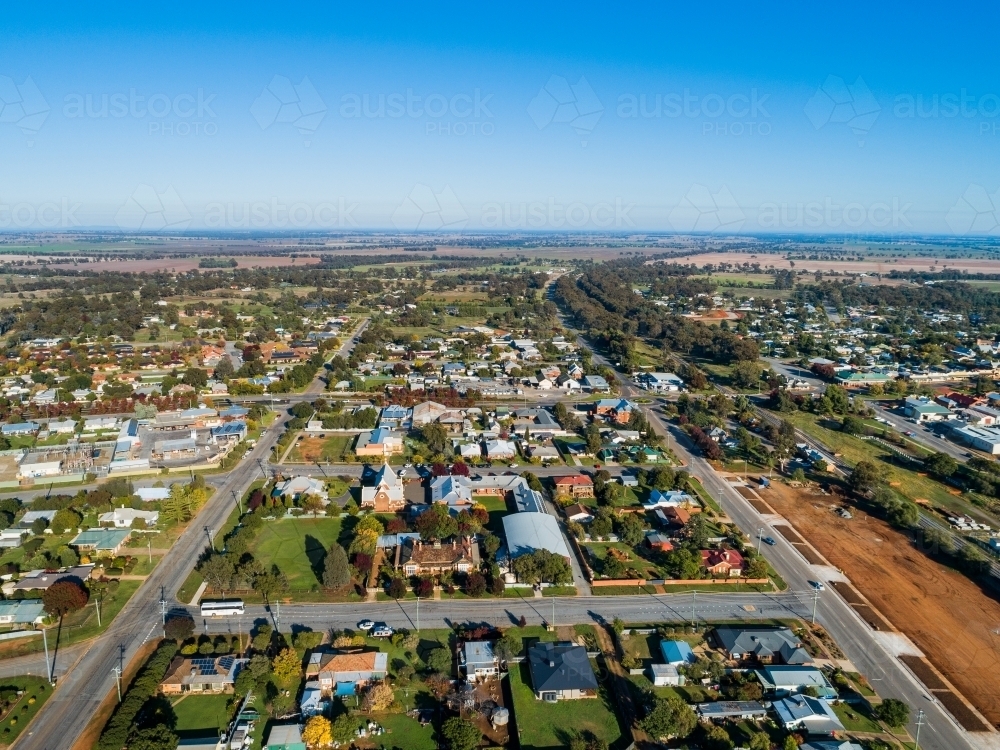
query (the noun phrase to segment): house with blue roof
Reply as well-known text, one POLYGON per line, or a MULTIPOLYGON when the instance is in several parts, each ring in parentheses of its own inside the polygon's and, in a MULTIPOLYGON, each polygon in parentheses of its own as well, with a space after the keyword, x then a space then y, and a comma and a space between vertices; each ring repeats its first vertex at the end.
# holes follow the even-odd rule
POLYGON ((695 662, 696 658, 689 644, 683 641, 675 640, 660 640, 660 648, 664 663, 675 666, 691 664, 695 662))

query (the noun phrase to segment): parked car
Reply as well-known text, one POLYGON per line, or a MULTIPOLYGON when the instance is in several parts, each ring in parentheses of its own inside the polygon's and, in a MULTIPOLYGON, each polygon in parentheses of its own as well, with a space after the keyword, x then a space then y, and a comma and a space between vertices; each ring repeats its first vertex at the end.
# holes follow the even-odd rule
POLYGON ((391 627, 384 625, 378 625, 370 633, 371 637, 382 638, 387 638, 392 636, 394 631, 391 627))
POLYGON ((358 629, 365 631, 369 631, 373 629, 375 625, 373 621, 369 619, 361 620, 357 625, 358 629))
POLYGON ((776 542, 772 537, 768 536, 763 538, 762 541, 766 544, 770 546, 775 546, 776 542))

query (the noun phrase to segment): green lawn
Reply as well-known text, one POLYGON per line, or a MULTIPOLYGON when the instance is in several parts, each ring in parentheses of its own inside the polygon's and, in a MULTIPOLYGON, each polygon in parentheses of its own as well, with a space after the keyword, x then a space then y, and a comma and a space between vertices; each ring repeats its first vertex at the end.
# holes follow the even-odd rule
POLYGON ((19 676, 0 679, 0 694, 5 694, 9 691, 25 691, 20 697, 11 696, 12 705, 6 706, 0 705, 0 739, 0 745, 9 745, 15 740, 46 701, 51 694, 52 690, 43 677, 19 676))
POLYGON ((255 543, 253 554, 266 568, 275 563, 286 577, 290 589, 308 589, 321 583, 316 571, 321 571, 326 551, 334 542, 341 541, 342 523, 340 518, 318 518, 282 519, 265 523, 255 543))
POLYGON ((232 716, 232 711, 229 706, 232 695, 186 695, 172 704, 177 719, 176 732, 182 737, 187 736, 192 737, 197 736, 218 735, 218 731, 226 727, 232 716))
POLYGON ((713 701, 719 699, 719 694, 694 684, 674 687, 654 687, 646 674, 640 675, 630 675, 629 680, 637 689, 636 696, 640 695, 645 691, 650 690, 659 697, 677 696, 689 704, 713 701))
POLYGON ((866 704, 856 704, 850 705, 841 703, 832 705, 833 710, 844 725, 847 731, 870 733, 879 733, 884 730, 875 719, 871 716, 870 709, 866 704))
POLYGON ((575 734, 591 734, 605 741, 613 748, 623 744, 625 740, 606 691, 602 686, 596 698, 560 701, 556 703, 547 703, 536 699, 532 691, 528 664, 524 662, 510 672, 510 687, 513 698, 515 719, 522 750, 531 750, 535 748, 566 747, 575 734))
POLYGON ((432 724, 421 726, 417 720, 402 714, 387 714, 383 715, 374 715, 374 720, 386 729, 385 741, 394 748, 398 747, 402 750, 437 750, 438 746, 434 739, 434 729, 432 724))

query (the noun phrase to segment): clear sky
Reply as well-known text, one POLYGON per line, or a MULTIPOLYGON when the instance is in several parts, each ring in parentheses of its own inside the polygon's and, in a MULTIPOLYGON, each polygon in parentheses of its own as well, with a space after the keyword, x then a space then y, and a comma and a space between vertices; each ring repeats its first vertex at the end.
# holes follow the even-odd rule
POLYGON ((881 9, 877 4, 613 3, 378 3, 196 4, 22 4, 4 9, 0 41, 0 229, 107 227, 127 229, 586 229, 731 232, 988 233, 1000 222, 1000 81, 988 30, 996 29, 1000 8, 984 3, 961 10, 928 3, 881 9))

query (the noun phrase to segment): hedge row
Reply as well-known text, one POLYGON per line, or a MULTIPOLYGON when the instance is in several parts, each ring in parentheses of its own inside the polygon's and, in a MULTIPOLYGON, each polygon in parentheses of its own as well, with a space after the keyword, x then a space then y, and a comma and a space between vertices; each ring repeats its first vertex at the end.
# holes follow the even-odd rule
POLYGON ((122 700, 104 728, 95 750, 121 750, 127 743, 137 716, 145 704, 155 693, 178 649, 177 643, 171 640, 163 642, 147 661, 125 693, 122 700))

